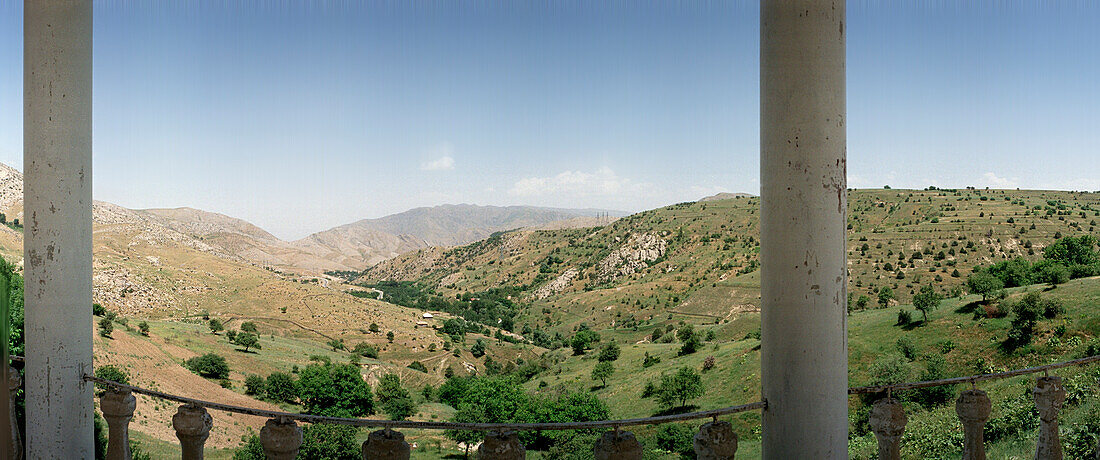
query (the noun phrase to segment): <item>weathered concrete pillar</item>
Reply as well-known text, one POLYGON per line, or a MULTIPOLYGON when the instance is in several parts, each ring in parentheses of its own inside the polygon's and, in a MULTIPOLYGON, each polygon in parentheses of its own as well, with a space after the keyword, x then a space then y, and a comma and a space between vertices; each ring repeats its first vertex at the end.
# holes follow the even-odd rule
POLYGON ((478 450, 478 460, 524 460, 526 457, 526 452, 516 433, 512 431, 500 432, 491 431, 487 432, 483 442, 478 450))
POLYGON ((106 454, 106 460, 131 460, 128 432, 128 426, 136 408, 136 399, 128 389, 109 388, 100 398, 100 408, 108 427, 108 446, 106 454))
POLYGON ((27 456, 31 458, 93 458, 93 384, 83 381, 83 375, 92 373, 92 185, 92 0, 86 0, 25 1, 24 10, 24 220, 27 456))
POLYGON ((962 460, 985 460, 986 456, 984 444, 984 436, 983 432, 985 423, 989 418, 991 413, 991 401, 985 391, 973 389, 962 392, 956 402, 956 412, 963 426, 964 432, 964 444, 962 460))
POLYGON ((409 460, 411 455, 411 450, 402 433, 387 428, 375 431, 370 433, 367 440, 362 444, 362 454, 364 460, 409 460))
POLYGON ((637 440, 632 432, 626 431, 609 431, 604 433, 594 446, 593 452, 595 460, 641 460, 643 452, 641 444, 637 440))
POLYGON ((869 423, 876 437, 878 444, 878 459, 883 460, 900 460, 900 441, 908 420, 902 404, 898 400, 891 397, 878 400, 873 404, 869 419, 869 423))
POLYGON ((733 431, 731 423, 724 421, 715 421, 706 423, 700 427, 699 431, 694 437, 693 447, 697 460, 734 460, 738 445, 738 435, 733 431))
POLYGON ((8 369, 8 389, 10 397, 8 402, 9 406, 9 412, 11 435, 12 442, 10 448, 10 452, 6 453, 11 460, 22 460, 24 457, 24 450, 18 423, 16 416, 16 409, 15 405, 17 392, 22 384, 22 378, 17 370, 9 366, 8 369))
POLYGON ((1062 384, 1062 378, 1055 376, 1038 377, 1033 392, 1040 419, 1039 435, 1035 457, 1036 460, 1061 460, 1063 456, 1062 447, 1060 442, 1058 417, 1065 400, 1066 392, 1062 384))
POLYGON ((762 453, 764 459, 847 458, 847 440, 846 227, 847 196, 846 183, 845 1, 766 0, 761 3, 761 217, 761 376, 763 397, 767 403, 762 419, 762 453))
POLYGON ((303 433, 301 428, 291 419, 281 417, 269 419, 260 430, 260 441, 268 460, 294 460, 303 442, 303 433))
POLYGON ((186 404, 180 406, 173 418, 173 427, 180 442, 183 460, 200 460, 204 458, 204 444, 212 427, 212 419, 206 409, 196 405, 186 404))

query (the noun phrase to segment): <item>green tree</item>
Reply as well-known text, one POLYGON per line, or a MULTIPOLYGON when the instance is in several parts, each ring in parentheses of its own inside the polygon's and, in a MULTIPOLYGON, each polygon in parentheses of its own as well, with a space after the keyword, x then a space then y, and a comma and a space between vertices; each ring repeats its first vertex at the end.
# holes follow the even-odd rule
POLYGON ((1089 265, 1100 261, 1100 256, 1096 249, 1097 243, 1097 239, 1089 234, 1077 237, 1066 237, 1059 239, 1054 243, 1044 248, 1043 253, 1045 259, 1067 266, 1078 265, 1089 265))
POLYGON ((264 394, 265 385, 265 381, 263 377, 253 374, 251 374, 246 377, 244 384, 245 392, 246 395, 256 396, 264 394))
POLYGON ((382 410, 393 420, 403 420, 415 414, 416 408, 414 403, 409 393, 401 384, 400 377, 393 373, 383 375, 380 379, 377 387, 375 393, 378 403, 382 410))
POLYGON ((485 355, 486 351, 486 347, 484 341, 481 339, 477 339, 474 345, 470 349, 471 354, 476 358, 479 358, 485 355))
POLYGON ((369 331, 373 333, 377 333, 380 332, 380 328, 378 324, 372 322, 369 326, 369 331))
POLYGON ((193 372, 203 377, 214 379, 227 379, 229 376, 230 369, 228 364, 224 357, 213 353, 207 353, 207 354, 189 359, 184 362, 184 366, 193 372))
POLYGON ((110 318, 105 317, 100 319, 98 323, 99 329, 99 334, 103 337, 110 338, 112 333, 114 329, 113 322, 110 318))
MULTIPOLYGON (((476 405, 467 403, 461 404, 452 417, 451 421, 458 423, 486 423, 490 420, 486 417, 484 409, 476 405)), ((469 448, 482 440, 484 435, 479 432, 467 430, 446 430, 445 436, 465 446, 464 459, 469 459, 469 448)))
POLYGON ((597 358, 599 362, 610 362, 615 361, 619 358, 621 351, 620 346, 613 340, 608 342, 605 346, 601 348, 600 352, 597 358))
POLYGON ((374 347, 369 344, 365 342, 361 342, 356 344, 352 352, 361 356, 374 359, 378 359, 378 351, 374 347))
MULTIPOLYGON (((102 379, 124 384, 129 384, 128 376, 126 372, 123 371, 114 365, 104 365, 95 369, 94 376, 102 379)), ((96 395, 98 396, 103 394, 108 387, 105 385, 97 383, 95 386, 97 388, 96 395)))
POLYGON ((604 361, 602 362, 598 362, 594 367, 591 374, 592 379, 600 381, 602 386, 606 387, 606 380, 612 376, 614 372, 613 364, 609 361, 604 361))
POLYGON ((344 344, 341 340, 335 338, 328 341, 327 344, 335 352, 340 350, 344 350, 346 348, 344 344))
POLYGON ((274 372, 269 374, 264 384, 264 392, 269 399, 286 403, 292 404, 297 402, 300 388, 293 375, 281 372, 274 372))
POLYGON ((573 350, 573 355, 583 355, 587 349, 591 348, 592 344, 599 342, 600 338, 599 334, 586 328, 581 328, 574 336, 570 344, 573 350))
POLYGON ((393 343, 395 339, 395 335, 393 331, 388 331, 390 332, 387 332, 386 336, 389 343, 393 343))
POLYGON ((700 376, 691 367, 682 367, 674 374, 667 375, 663 376, 657 390, 656 395, 659 401, 664 407, 671 408, 682 408, 686 407, 688 401, 703 395, 704 387, 700 376))
POLYGON ((216 318, 211 318, 208 322, 208 326, 212 334, 216 334, 221 331, 224 330, 224 326, 222 322, 216 318))
POLYGON ((150 328, 149 324, 145 321, 141 321, 138 325, 139 330, 142 335, 144 336, 148 336, 150 332, 150 328))
POLYGON ((298 458, 309 459, 340 460, 358 460, 362 458, 361 443, 357 438, 358 428, 353 426, 329 424, 309 424, 303 430, 303 443, 298 454, 298 458))
POLYGON ((1063 284, 1069 281, 1071 277, 1071 272, 1066 266, 1058 263, 1047 263, 1040 266, 1036 276, 1038 282, 1049 283, 1051 287, 1055 287, 1060 284, 1063 284))
POLYGON ((299 397, 306 411, 311 414, 342 417, 358 417, 375 413, 374 402, 370 386, 363 380, 358 367, 350 364, 334 364, 329 362, 311 364, 300 371, 299 386, 299 397))
POLYGON ((248 332, 242 332, 236 336, 235 343, 240 346, 244 347, 244 351, 247 352, 250 348, 263 349, 256 334, 248 332))
POLYGON ((255 323, 251 321, 247 321, 242 323, 239 330, 246 332, 257 333, 258 331, 257 327, 255 323))
POLYGON ((856 310, 862 310, 866 309, 869 303, 870 299, 867 295, 860 295, 856 301, 856 310))
POLYGON ((665 424, 660 426, 657 430, 655 441, 657 447, 663 450, 678 454, 685 459, 694 459, 693 437, 694 435, 693 430, 681 424, 665 424))
POLYGON ((677 337, 682 343, 679 353, 681 356, 694 353, 700 349, 703 344, 698 332, 695 332, 691 324, 686 324, 677 331, 677 337))
POLYGON ((1044 309, 1043 300, 1039 292, 1030 292, 1012 306, 1012 311, 1014 316, 1010 324, 1010 329, 1008 335, 1008 344, 1009 348, 1013 348, 1030 343, 1036 326, 1039 319, 1044 313, 1044 309))
POLYGON ((927 315, 929 311, 932 311, 938 308, 943 298, 943 296, 934 290, 936 289, 930 284, 921 287, 920 291, 913 298, 913 306, 922 313, 923 319, 923 323, 927 324, 928 320, 927 315))
POLYGON ((878 293, 878 303, 881 308, 886 308, 889 304, 890 301, 896 298, 891 288, 887 286, 883 286, 878 293))
POLYGON ((967 285, 969 291, 974 294, 978 294, 982 295, 983 302, 988 301, 990 294, 1003 289, 1004 285, 1000 279, 984 271, 977 271, 968 276, 967 285))

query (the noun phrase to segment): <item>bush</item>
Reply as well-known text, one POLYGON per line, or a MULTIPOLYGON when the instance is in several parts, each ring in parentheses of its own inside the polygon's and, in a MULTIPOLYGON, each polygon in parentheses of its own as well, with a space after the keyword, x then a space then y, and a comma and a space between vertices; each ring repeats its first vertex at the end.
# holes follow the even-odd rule
MULTIPOLYGON (((123 384, 129 384, 128 376, 124 371, 113 365, 104 365, 95 369, 94 374, 95 377, 123 384)), ((96 392, 97 396, 102 394, 108 387, 105 385, 97 383, 95 386, 99 391, 96 392)))
POLYGON ((619 358, 621 351, 620 346, 614 341, 610 341, 601 349, 597 359, 601 362, 610 362, 615 361, 619 358))
POLYGON ((410 369, 416 370, 420 372, 426 373, 429 371, 428 370, 425 365, 418 361, 414 361, 407 366, 410 369))
POLYGON ((267 397, 272 400, 291 404, 296 403, 298 399, 299 387, 297 382, 293 376, 289 374, 280 372, 274 372, 268 376, 264 383, 263 390, 267 397))
POLYGON ((912 314, 907 310, 901 309, 898 313, 896 325, 901 326, 905 326, 912 323, 912 314))
POLYGON ((139 330, 142 335, 144 336, 148 336, 150 331, 150 327, 148 323, 145 321, 141 321, 138 325, 139 330))
POLYGON ((246 332, 257 333, 257 327, 255 323, 251 321, 247 321, 242 323, 239 330, 246 332))
POLYGON ((298 383, 299 389, 299 396, 306 411, 311 414, 342 417, 356 417, 373 414, 375 410, 373 397, 370 386, 362 379, 358 366, 347 364, 335 364, 325 362, 311 364, 301 371, 298 383))
POLYGON ((704 373, 712 369, 716 366, 716 360, 714 356, 708 356, 703 360, 702 371, 704 373))
POLYGON ((247 376, 244 383, 245 393, 246 395, 255 396, 263 395, 265 388, 265 380, 261 376, 252 374, 247 376))
POLYGON ((93 303, 92 305, 93 311, 93 315, 96 316, 104 316, 106 312, 105 308, 100 304, 98 303, 93 303))
POLYGON ((903 336, 898 339, 895 344, 897 349, 904 357, 910 361, 913 361, 917 359, 919 355, 916 346, 909 337, 903 336))
POLYGON ((222 322, 216 318, 211 318, 208 322, 208 326, 212 334, 216 334, 221 331, 224 330, 224 326, 222 322))
POLYGON ((113 322, 110 318, 106 317, 100 319, 98 323, 99 329, 99 334, 103 337, 107 338, 111 338, 111 333, 112 335, 114 329, 113 322))
POLYGON ((352 352, 361 356, 374 359, 378 359, 378 351, 374 347, 369 344, 365 342, 361 342, 356 344, 352 352))
POLYGON ((694 453, 693 440, 694 434, 692 429, 680 424, 665 424, 660 426, 657 430, 655 443, 657 447, 663 450, 681 455, 682 458, 694 458, 694 453))
POLYGON ((393 420, 403 420, 415 414, 416 409, 409 393, 401 384, 400 377, 395 374, 386 374, 381 377, 376 390, 376 394, 378 402, 383 411, 393 420))
POLYGON ((484 341, 481 339, 477 339, 474 345, 470 349, 471 354, 476 358, 483 357, 486 353, 486 347, 484 341))
POLYGON ((213 379, 227 379, 229 376, 230 369, 224 357, 213 353, 209 353, 204 355, 192 358, 184 361, 184 367, 203 377, 213 379))
POLYGON ((652 366, 661 362, 661 358, 659 357, 650 355, 647 351, 645 353, 642 364, 644 369, 652 366))

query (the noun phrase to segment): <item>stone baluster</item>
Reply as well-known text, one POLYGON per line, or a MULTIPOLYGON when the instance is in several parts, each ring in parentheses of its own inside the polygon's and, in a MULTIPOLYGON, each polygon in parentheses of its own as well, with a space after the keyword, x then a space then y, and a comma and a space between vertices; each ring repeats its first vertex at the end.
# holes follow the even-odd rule
POLYGON ((989 419, 991 412, 991 401, 985 391, 973 389, 962 392, 956 402, 956 412, 964 428, 964 446, 962 460, 986 460, 983 431, 985 422, 989 419))
POLYGON ((12 452, 8 452, 8 458, 15 460, 22 460, 24 457, 24 451, 20 436, 20 431, 16 414, 16 405, 15 407, 17 393, 22 385, 22 378, 18 370, 10 366, 8 368, 8 385, 10 394, 9 403, 10 425, 12 431, 11 436, 12 443, 11 448, 12 452))
POLYGON ((1037 377, 1036 386, 1033 391, 1035 402, 1038 410, 1040 422, 1039 435, 1035 457, 1035 460, 1061 460, 1063 456, 1062 447, 1060 442, 1058 417, 1067 393, 1062 385, 1062 378, 1054 376, 1037 377))
POLYGON ((362 446, 362 455, 364 460, 409 460, 411 455, 411 450, 409 444, 405 441, 403 433, 387 428, 370 433, 367 439, 362 446))
POLYGON ((594 446, 593 452, 596 460, 642 460, 642 446, 631 432, 614 430, 605 432, 594 446))
POLYGON ((738 436, 733 430, 731 422, 714 420, 701 426, 698 433, 694 437, 694 451, 698 460, 734 460, 738 445, 738 436))
POLYGON ((478 450, 478 460, 524 460, 526 456, 525 448, 519 440, 517 434, 513 431, 498 432, 496 431, 489 431, 486 435, 483 442, 478 450))
POLYGON ((108 445, 106 455, 106 460, 130 460, 131 454, 129 445, 128 426, 133 416, 136 406, 136 399, 129 389, 119 389, 111 387, 100 398, 100 408, 108 426, 108 445))
POLYGON ((294 460, 304 440, 302 430, 293 419, 282 417, 276 417, 268 420, 260 431, 260 441, 268 460, 294 460))
POLYGON ((878 442, 878 459, 883 460, 900 460, 900 441, 907 423, 907 417, 902 404, 896 398, 888 397, 876 401, 873 405, 869 417, 869 422, 878 442))
POLYGON ((206 409, 201 406, 190 404, 180 405, 172 420, 177 437, 180 441, 183 460, 202 460, 204 456, 203 448, 212 426, 212 419, 206 409))

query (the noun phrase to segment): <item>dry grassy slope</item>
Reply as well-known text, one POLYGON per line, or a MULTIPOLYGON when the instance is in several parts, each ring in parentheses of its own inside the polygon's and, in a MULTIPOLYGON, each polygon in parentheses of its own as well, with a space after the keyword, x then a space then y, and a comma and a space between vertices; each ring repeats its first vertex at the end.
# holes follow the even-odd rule
MULTIPOLYGON (((495 286, 532 283, 530 294, 573 268, 581 272, 559 293, 542 300, 530 299, 531 306, 517 323, 567 329, 583 322, 603 328, 634 320, 653 322, 677 321, 690 317, 702 321, 726 320, 739 311, 758 309, 758 272, 744 273, 758 257, 758 197, 739 197, 731 199, 680 204, 628 216, 602 228, 513 232, 447 251, 430 249, 404 255, 366 271, 363 281, 389 279, 416 280, 449 295, 463 291, 474 292, 495 286), (668 242, 668 254, 638 273, 606 283, 597 282, 598 263, 635 234, 657 234, 668 242), (542 269, 549 256, 564 260, 542 269)), ((871 295, 876 286, 890 285, 906 303, 920 284, 933 283, 945 290, 962 285, 974 266, 1020 256, 1035 260, 1056 235, 1097 234, 1095 221, 1100 220, 1100 194, 1055 191, 977 190, 853 190, 849 197, 849 241, 850 287, 854 295, 871 295), (904 279, 896 279, 900 254, 904 254, 904 279), (921 252, 921 259, 910 259, 914 252, 921 252), (970 241, 975 247, 961 253, 970 241), (1046 215, 1046 208, 1054 209, 1054 215, 1046 215), (935 260, 941 250, 944 259, 935 260), (894 271, 884 270, 887 262, 894 271)))

